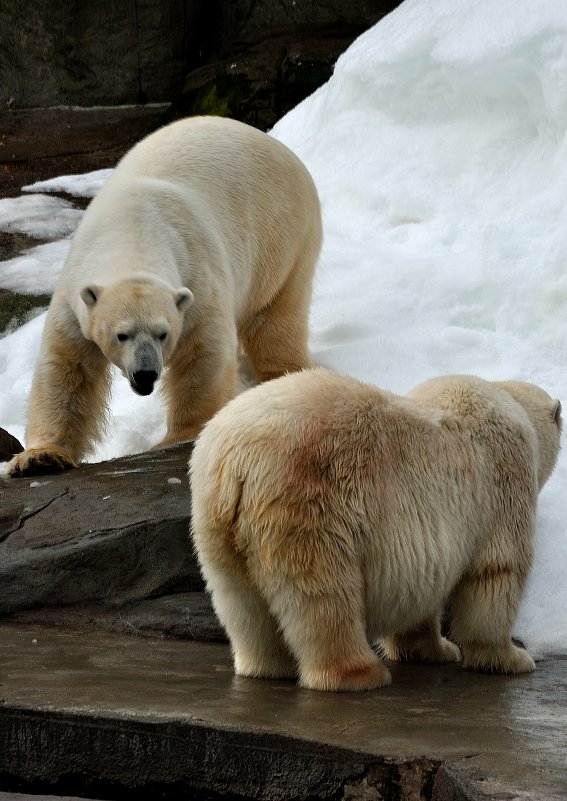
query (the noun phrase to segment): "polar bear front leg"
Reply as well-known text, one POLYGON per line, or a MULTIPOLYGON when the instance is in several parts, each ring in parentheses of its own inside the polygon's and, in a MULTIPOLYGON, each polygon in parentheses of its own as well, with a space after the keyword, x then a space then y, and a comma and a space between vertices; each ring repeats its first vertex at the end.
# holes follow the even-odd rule
POLYGON ((461 654, 459 648, 453 643, 441 635, 440 619, 441 615, 437 613, 410 630, 380 639, 380 645, 386 657, 394 661, 404 660, 440 663, 461 661, 461 654))
POLYGON ((76 466, 78 462, 100 436, 106 419, 106 405, 110 384, 110 380, 107 361, 97 346, 85 339, 70 337, 63 328, 51 325, 48 320, 30 395, 26 436, 27 449, 12 459, 6 472, 13 477, 56 472, 76 466))
POLYGON ((236 331, 232 330, 224 336, 217 330, 210 332, 209 336, 195 341, 195 332, 190 332, 179 342, 171 359, 164 377, 164 391, 167 402, 167 435, 156 448, 196 438, 206 422, 230 400, 237 394, 238 378, 237 345, 236 331))
POLYGON ((514 568, 508 565, 488 565, 461 580, 454 593, 451 605, 452 611, 452 636, 461 646, 463 653, 463 667, 474 670, 499 673, 522 673, 534 671, 535 665, 528 651, 513 644, 511 640, 512 627, 515 621, 523 587, 523 579, 514 568))

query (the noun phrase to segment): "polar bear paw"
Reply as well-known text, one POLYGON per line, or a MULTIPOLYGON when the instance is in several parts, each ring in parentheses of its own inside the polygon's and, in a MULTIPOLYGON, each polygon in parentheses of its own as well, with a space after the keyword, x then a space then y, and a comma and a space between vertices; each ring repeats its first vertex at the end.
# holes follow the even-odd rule
POLYGON ((9 463, 6 471, 9 476, 16 478, 34 475, 60 472, 77 466, 76 462, 66 450, 57 446, 46 446, 42 448, 30 448, 16 455, 9 463))
POLYGON ((326 691, 364 691, 389 686, 391 682, 391 674, 387 667, 377 658, 358 664, 340 665, 330 668, 312 669, 308 671, 301 671, 299 684, 302 688, 326 691))
POLYGON ((489 645, 475 642, 463 645, 463 667, 469 669, 492 673, 515 674, 532 672, 535 668, 535 663, 526 649, 519 648, 512 643, 508 643, 504 645, 489 645))
POLYGON ((294 662, 288 654, 276 646, 271 649, 266 648, 262 651, 243 650, 235 651, 234 658, 235 673, 240 676, 256 678, 275 679, 297 678, 297 669, 294 662))
POLYGON ((394 661, 413 661, 429 663, 461 662, 461 653, 459 647, 446 638, 438 635, 430 636, 426 634, 405 634, 382 638, 378 642, 380 652, 388 659, 394 661))

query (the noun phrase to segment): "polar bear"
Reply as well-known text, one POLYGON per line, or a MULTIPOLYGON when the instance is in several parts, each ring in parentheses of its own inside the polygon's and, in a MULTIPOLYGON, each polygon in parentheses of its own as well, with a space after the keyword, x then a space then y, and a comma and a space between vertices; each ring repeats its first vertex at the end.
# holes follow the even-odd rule
POLYGON ((167 402, 167 435, 161 445, 194 438, 205 422, 237 392, 237 347, 242 346, 261 382, 308 366, 307 331, 312 279, 321 243, 321 214, 316 188, 306 168, 289 149, 269 135, 230 119, 203 117, 178 121, 150 135, 127 154, 86 212, 74 238, 49 309, 29 403, 25 452, 14 457, 7 469, 12 476, 58 470, 75 466, 100 435, 104 425, 109 385, 109 363, 116 364, 138 394, 150 394, 164 367, 164 389, 167 402))
POLYGON ((391 673, 371 645, 378 644, 387 658, 440 662, 461 660, 466 668, 507 673, 530 672, 535 666, 527 651, 512 644, 511 632, 532 558, 536 496, 554 468, 559 448, 561 423, 560 404, 535 385, 518 382, 488 382, 475 377, 454 376, 430 380, 404 398, 321 368, 300 372, 250 390, 231 402, 208 423, 197 441, 191 460, 194 544, 217 613, 230 638, 236 673, 256 677, 298 677, 302 687, 323 690, 363 690, 389 685, 391 673), (447 601, 451 608, 451 636, 460 647, 440 635, 440 616, 447 601))

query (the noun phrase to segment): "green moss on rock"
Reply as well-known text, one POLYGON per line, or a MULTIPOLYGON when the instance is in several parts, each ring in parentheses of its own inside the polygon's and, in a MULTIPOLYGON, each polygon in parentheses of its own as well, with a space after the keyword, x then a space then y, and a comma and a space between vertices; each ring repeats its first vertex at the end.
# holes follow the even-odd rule
POLYGON ((230 111, 228 99, 226 96, 219 96, 218 91, 217 83, 212 83, 199 92, 194 102, 195 113, 201 115, 214 115, 223 117, 228 115, 230 111))
POLYGON ((250 103, 251 89, 250 82, 243 76, 233 76, 220 74, 197 89, 188 90, 183 100, 183 113, 189 115, 212 115, 237 119, 246 120, 246 113, 250 103))

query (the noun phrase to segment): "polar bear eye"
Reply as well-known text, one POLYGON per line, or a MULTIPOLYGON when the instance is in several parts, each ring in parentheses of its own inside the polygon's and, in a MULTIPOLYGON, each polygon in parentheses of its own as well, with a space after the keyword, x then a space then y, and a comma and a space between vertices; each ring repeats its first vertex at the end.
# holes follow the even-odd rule
POLYGON ((120 342, 124 342, 128 340, 128 335, 124 333, 120 333, 116 335, 118 341, 120 342))
POLYGON ((158 335, 158 337, 159 341, 163 343, 164 342, 166 341, 168 335, 167 332, 164 332, 158 335))

